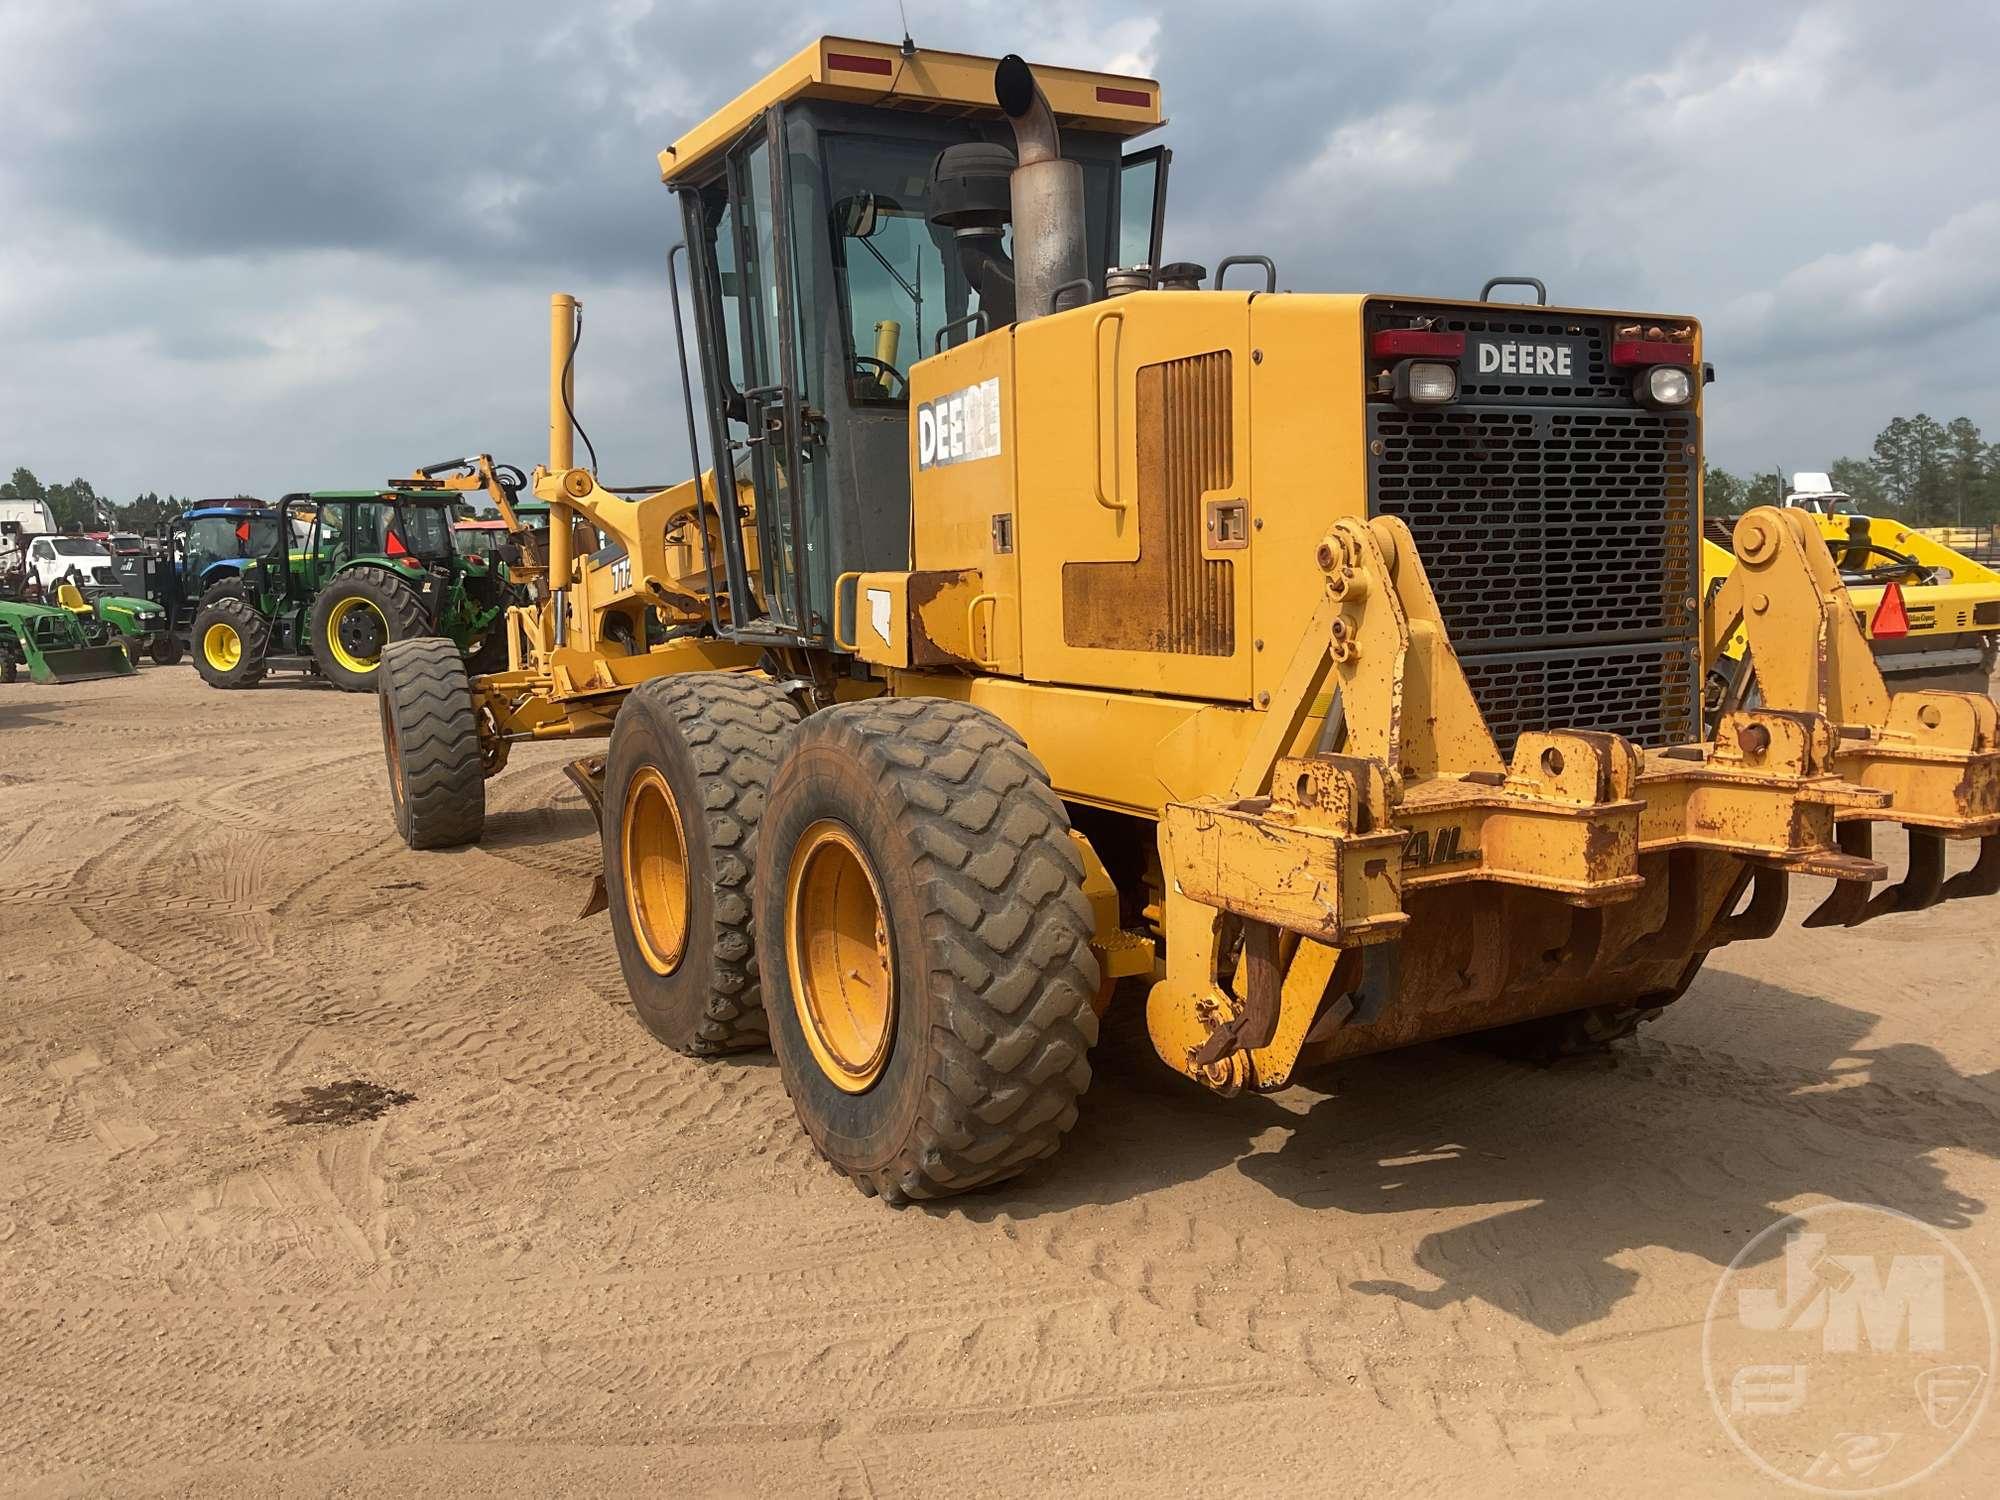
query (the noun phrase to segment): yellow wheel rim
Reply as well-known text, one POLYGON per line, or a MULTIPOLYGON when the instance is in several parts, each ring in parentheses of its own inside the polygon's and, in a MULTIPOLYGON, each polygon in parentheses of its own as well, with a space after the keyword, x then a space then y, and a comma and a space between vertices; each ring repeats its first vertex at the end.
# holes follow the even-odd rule
POLYGON ((794 1003, 809 1047, 828 1079, 845 1092, 863 1093, 879 1079, 892 1049, 895 1013, 895 970, 880 887, 870 863, 845 825, 827 819, 810 826, 796 847, 786 876, 787 959, 794 1003))
POLYGON ((650 766, 642 768, 628 785, 621 817, 621 848, 627 916, 643 960, 657 975, 671 975, 678 967, 685 953, 689 925, 687 860, 682 826, 675 800, 660 770, 650 766))
POLYGON ((360 596, 352 596, 338 601, 329 612, 325 627, 326 645, 335 662, 350 672, 365 674, 375 671, 379 665, 379 648, 373 655, 350 651, 341 641, 340 632, 342 623, 363 612, 373 616, 379 627, 379 638, 386 643, 389 635, 388 622, 372 601, 360 596))
POLYGON ((241 638, 234 627, 225 623, 218 622, 210 625, 203 635, 203 650, 206 660, 216 669, 226 671, 233 669, 240 661, 243 655, 241 638))

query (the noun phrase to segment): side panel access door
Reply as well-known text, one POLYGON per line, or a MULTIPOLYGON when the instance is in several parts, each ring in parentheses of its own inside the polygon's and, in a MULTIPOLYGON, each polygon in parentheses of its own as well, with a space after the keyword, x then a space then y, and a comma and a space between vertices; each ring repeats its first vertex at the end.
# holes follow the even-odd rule
POLYGON ((1015 332, 1015 404, 1024 675, 1031 679, 1229 701, 1250 699, 1252 658, 1250 547, 1249 295, 1149 292, 1120 297, 1021 325, 1015 332))

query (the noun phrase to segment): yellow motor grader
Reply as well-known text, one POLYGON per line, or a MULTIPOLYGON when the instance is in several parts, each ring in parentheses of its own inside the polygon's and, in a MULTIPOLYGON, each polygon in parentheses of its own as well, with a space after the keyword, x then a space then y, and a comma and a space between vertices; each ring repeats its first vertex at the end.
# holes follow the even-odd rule
POLYGON ((698 480, 629 493, 573 461, 575 305, 553 304, 550 457, 530 485, 550 509, 546 586, 515 618, 510 671, 469 681, 457 655, 420 639, 388 648, 379 689, 396 822, 417 848, 477 838, 487 777, 522 740, 610 737, 570 770, 599 814, 609 921, 638 1015, 669 1046, 696 1056, 770 1044, 811 1139, 864 1190, 901 1203, 995 1183, 1054 1151, 1074 1119, 1105 1007, 1138 1001, 1163 1062, 1216 1092, 1280 1089, 1307 1065, 1494 1027, 1553 1049, 1616 1039, 1683 993, 1712 950, 1775 930, 1795 876, 1833 882, 1813 920, 1846 923, 2000 888, 2000 726, 1984 696, 1886 692, 1826 548, 1800 514, 1759 509, 1736 527, 1736 568, 1704 608, 1700 559, 1704 351, 1693 318, 1496 300, 1285 292, 1267 259, 1162 263, 1166 151, 1126 149, 1163 120, 1153 80, 823 38, 662 152, 660 172, 679 202, 701 384, 686 383, 698 480), (1759 696, 1730 685, 1704 728, 1704 673, 1740 627, 1759 696), (1870 845, 1878 823, 1908 829, 1910 872, 1892 887, 1870 845), (1968 867, 1947 872, 1947 840, 1979 841, 1968 867))

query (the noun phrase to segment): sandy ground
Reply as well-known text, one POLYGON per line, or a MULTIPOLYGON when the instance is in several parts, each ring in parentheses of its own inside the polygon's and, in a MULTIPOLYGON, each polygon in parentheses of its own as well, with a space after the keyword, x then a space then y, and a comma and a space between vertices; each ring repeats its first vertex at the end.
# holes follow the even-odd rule
MULTIPOLYGON (((1830 1198, 1885 1203, 1942 1228, 1999 1291, 2000 904, 1968 902, 1847 932, 1782 934, 1722 953, 1685 999, 1610 1065, 1531 1070, 1459 1045, 1369 1059, 1276 1098, 1215 1099, 1163 1072, 1133 1020, 1110 1023, 1082 1124, 1057 1160, 1010 1187, 931 1211, 895 1212, 862 1197, 812 1156, 767 1057, 703 1066, 659 1049, 629 1016, 605 918, 575 920, 598 850, 554 750, 522 755, 490 789, 498 809, 478 851, 411 855, 389 827, 372 701, 286 683, 224 696, 178 668, 128 680, 0 692, 0 1489, 30 1494, 749 1493, 824 1495, 1208 1492, 1781 1493, 1731 1448, 1709 1410, 1699 1360, 1702 1315, 1724 1265, 1784 1210, 1830 1198), (320 1089, 357 1079, 406 1097, 372 1119, 290 1124, 320 1089)), ((1927 1488, 1976 1495, 2000 1472, 2000 1414, 1927 1488)))

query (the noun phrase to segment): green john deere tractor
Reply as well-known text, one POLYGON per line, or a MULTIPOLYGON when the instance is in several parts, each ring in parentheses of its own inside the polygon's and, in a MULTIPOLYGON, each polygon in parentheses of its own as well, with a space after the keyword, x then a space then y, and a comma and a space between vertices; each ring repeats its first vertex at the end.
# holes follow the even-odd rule
POLYGON ((254 686, 271 668, 293 668, 320 675, 345 691, 373 691, 382 650, 390 642, 418 636, 449 636, 471 660, 474 673, 505 667, 505 609, 510 599, 504 563, 497 558, 479 562, 460 556, 450 532, 456 495, 388 489, 302 493, 285 496, 278 509, 289 519, 265 555, 247 560, 236 575, 213 584, 200 599, 189 636, 194 663, 203 680, 220 689, 254 686))
POLYGON ((89 646, 115 645, 123 649, 135 668, 142 655, 150 654, 156 662, 168 666, 179 660, 179 647, 165 608, 153 599, 100 593, 89 599, 73 582, 65 580, 55 590, 54 603, 74 614, 89 646))
POLYGON ((0 683, 13 683, 24 666, 35 683, 68 683, 132 673, 134 666, 125 644, 91 640, 79 615, 61 604, 41 604, 0 597, 0 683))

